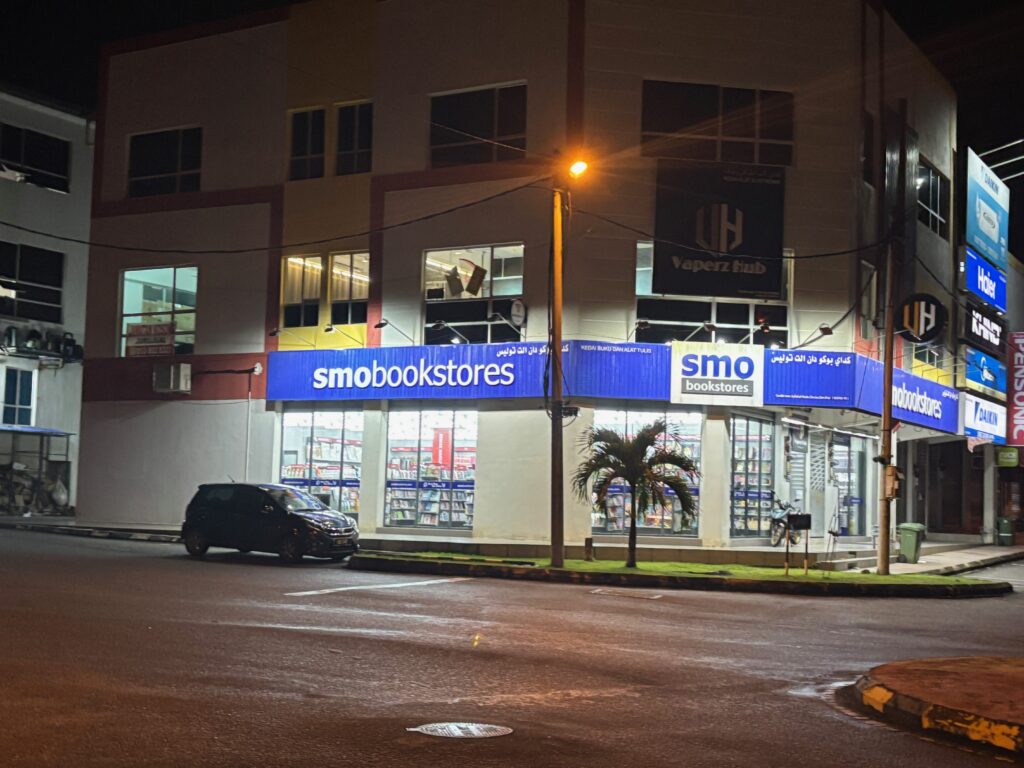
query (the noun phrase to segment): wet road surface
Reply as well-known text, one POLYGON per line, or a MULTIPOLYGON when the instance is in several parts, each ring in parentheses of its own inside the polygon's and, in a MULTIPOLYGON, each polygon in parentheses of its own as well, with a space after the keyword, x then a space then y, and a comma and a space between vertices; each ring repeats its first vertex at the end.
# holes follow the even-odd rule
MULTIPOLYGON (((330 562, 283 566, 272 556, 213 550, 205 562, 189 560, 178 545, 111 541, 2 530, 0 545, 0 766, 530 766, 615 766, 843 766, 956 768, 1001 765, 992 754, 967 752, 848 715, 833 701, 831 690, 873 666, 893 659, 978 654, 1021 654, 1024 648, 1024 596, 962 601, 807 598, 603 588, 352 572, 330 562), (516 729, 512 736, 481 740, 445 740, 404 731, 407 727, 447 720, 504 724, 516 729)), ((1024 578, 1024 568, 1012 565, 992 570, 992 578, 1024 578)))

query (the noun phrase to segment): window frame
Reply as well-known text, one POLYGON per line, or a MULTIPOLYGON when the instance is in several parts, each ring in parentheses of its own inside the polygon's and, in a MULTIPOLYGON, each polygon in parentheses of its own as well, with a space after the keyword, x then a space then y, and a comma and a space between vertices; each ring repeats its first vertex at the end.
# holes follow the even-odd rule
POLYGON ((7 130, 19 132, 19 158, 3 155, 3 142, 0 140, 0 164, 11 170, 25 174, 27 183, 61 193, 70 193, 72 155, 72 142, 59 136, 6 122, 0 121, 0 136, 7 130), (25 159, 26 143, 26 134, 33 134, 55 142, 60 142, 66 150, 67 156, 63 174, 57 173, 29 164, 25 159), (50 179, 62 181, 62 185, 55 185, 45 182, 50 179))
POLYGON ((282 265, 280 309, 280 317, 279 328, 305 328, 319 326, 324 293, 324 256, 320 254, 291 254, 283 258, 282 265), (301 260, 303 266, 299 274, 299 302, 288 302, 288 275, 290 274, 289 263, 296 263, 301 260), (311 267, 320 273, 316 281, 317 290, 315 298, 307 298, 305 294, 306 275, 307 263, 314 260, 320 264, 319 268, 311 267), (299 324, 288 322, 288 310, 293 307, 299 307, 299 324))
POLYGON ((14 286, 6 286, 16 288, 22 285, 46 291, 52 291, 59 294, 59 303, 55 304, 34 299, 17 297, 0 299, 0 315, 20 319, 59 325, 63 324, 63 318, 64 279, 67 263, 67 254, 40 247, 27 243, 12 243, 8 241, 0 241, 0 245, 14 246, 15 276, 11 278, 0 276, 0 285, 13 281, 14 286), (61 259, 61 276, 60 285, 50 285, 22 280, 21 276, 22 251, 23 247, 33 248, 45 252, 59 255, 61 259), (24 304, 53 308, 57 308, 57 319, 42 319, 19 314, 18 307, 24 304), (3 306, 7 301, 11 302, 12 313, 2 312, 3 306))
POLYGON ((135 133, 127 135, 126 190, 127 198, 137 198, 188 193, 201 191, 202 184, 203 150, 203 129, 201 125, 186 125, 172 128, 135 133), (177 133, 177 146, 175 170, 168 173, 132 175, 132 142, 138 138, 177 133), (195 169, 182 167, 182 161, 185 132, 198 131, 199 152, 198 163, 195 169), (174 189, 169 191, 146 192, 139 194, 132 191, 133 182, 143 182, 160 180, 162 179, 174 179, 174 189), (194 178, 195 188, 183 189, 183 181, 194 178))
POLYGON ((917 220, 927 228, 945 240, 949 240, 951 202, 951 181, 923 156, 919 156, 918 162, 916 198, 917 206, 917 220), (921 200, 926 197, 926 201, 921 200))
POLYGON ((287 181, 300 181, 321 178, 325 177, 325 167, 327 143, 327 123, 326 118, 327 110, 322 106, 307 107, 288 111, 288 152, 287 181), (321 122, 321 133, 320 140, 322 145, 319 152, 312 152, 313 136, 313 120, 308 121, 306 141, 307 150, 306 154, 295 154, 295 143, 296 119, 301 115, 313 116, 319 114, 321 122), (294 170, 297 162, 305 164, 305 175, 297 175, 294 170), (314 163, 319 159, 319 173, 314 173, 314 163))
MULTIPOLYGON (((719 162, 780 167, 791 167, 795 165, 796 131, 795 94, 791 92, 757 88, 743 88, 721 84, 645 79, 642 84, 640 146, 640 156, 698 162, 719 162), (670 132, 649 130, 646 107, 650 103, 646 94, 648 83, 664 86, 707 88, 717 88, 717 110, 714 120, 713 131, 700 132, 683 129, 670 132), (724 129, 729 115, 725 111, 726 92, 753 93, 753 136, 732 135, 724 129), (762 136, 765 126, 764 117, 771 107, 764 105, 764 94, 780 94, 788 97, 790 114, 789 127, 790 139, 783 139, 762 136), (694 141, 714 143, 714 157, 704 157, 663 153, 651 147, 663 141, 694 141), (788 149, 788 162, 773 162, 763 159, 763 147, 783 147, 788 149), (726 156, 723 147, 731 144, 752 146, 752 160, 726 156)), ((678 100, 686 102, 681 92, 678 100)))
POLYGON ((430 94, 428 133, 428 152, 429 168, 453 167, 525 159, 528 149, 528 115, 529 93, 527 80, 521 80, 492 85, 439 92, 430 94), (435 119, 436 100, 471 94, 482 94, 488 92, 492 93, 491 135, 475 137, 454 126, 446 126, 435 119), (500 91, 523 88, 522 132, 501 132, 502 113, 500 91), (469 148, 486 146, 489 152, 486 159, 443 161, 438 160, 438 153, 455 148, 469 148), (452 141, 435 143, 436 134, 445 130, 454 136, 452 141), (513 143, 522 140, 522 148, 513 143))
POLYGON ((174 350, 170 356, 195 354, 198 332, 198 303, 200 280, 199 264, 182 264, 180 265, 160 265, 120 270, 118 314, 118 338, 117 357, 127 358, 126 340, 127 336, 125 319, 161 316, 170 316, 170 322, 174 324, 174 350), (173 272, 171 290, 171 308, 166 311, 127 313, 124 310, 126 276, 131 273, 157 270, 170 268, 173 272), (174 300, 178 289, 178 271, 186 269, 195 269, 196 275, 195 306, 190 309, 182 310, 176 309, 174 300), (185 315, 192 315, 192 330, 180 331, 176 317, 185 315), (193 336, 192 350, 183 349, 179 350, 178 336, 193 336))
POLYGON ((368 251, 342 251, 328 253, 328 262, 326 294, 327 306, 331 325, 342 325, 363 324, 367 323, 367 314, 370 279, 370 255, 368 251), (348 296, 344 298, 338 298, 334 296, 333 285, 333 271, 335 267, 335 260, 339 257, 347 257, 349 274, 348 285, 348 296), (353 262, 356 256, 364 256, 366 260, 366 297, 353 297, 353 285, 356 280, 353 262), (341 320, 341 311, 343 307, 345 312, 345 319, 341 320))
POLYGON ((336 130, 335 135, 336 142, 335 151, 335 176, 357 175, 372 172, 373 162, 373 110, 374 105, 372 100, 363 100, 356 102, 350 102, 335 105, 336 130), (353 110, 353 140, 351 148, 342 149, 342 113, 347 110, 353 110), (368 146, 362 146, 359 141, 360 129, 367 119, 369 123, 368 146), (345 158, 352 158, 351 170, 343 170, 342 165, 345 158), (367 108, 368 118, 363 116, 362 108, 367 108), (360 161, 364 156, 366 161, 365 166, 361 166, 360 161))
POLYGON ((38 390, 38 369, 13 365, 9 362, 3 366, 4 373, 0 380, 0 405, 3 409, 0 413, 0 423, 8 425, 21 426, 34 426, 36 413, 38 390), (9 405, 7 401, 7 371, 17 372, 17 378, 15 402, 9 405), (29 385, 31 390, 29 405, 22 405, 17 402, 21 389, 24 374, 28 374, 29 385), (15 421, 7 421, 7 409, 15 409, 15 421), (18 419, 18 414, 28 411, 28 422, 23 422, 18 419))

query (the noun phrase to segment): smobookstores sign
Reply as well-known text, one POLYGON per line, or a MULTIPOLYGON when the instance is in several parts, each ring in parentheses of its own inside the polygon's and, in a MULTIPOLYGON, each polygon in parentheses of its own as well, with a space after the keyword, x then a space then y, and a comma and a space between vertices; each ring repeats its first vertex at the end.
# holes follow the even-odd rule
POLYGON ((759 406, 763 404, 763 375, 765 360, 765 348, 757 345, 723 345, 700 342, 674 342, 672 346, 672 365, 671 402, 677 403, 744 406, 759 406))
POLYGON ((1007 445, 1024 446, 1024 332, 1009 333, 1009 405, 1007 437, 1007 445))

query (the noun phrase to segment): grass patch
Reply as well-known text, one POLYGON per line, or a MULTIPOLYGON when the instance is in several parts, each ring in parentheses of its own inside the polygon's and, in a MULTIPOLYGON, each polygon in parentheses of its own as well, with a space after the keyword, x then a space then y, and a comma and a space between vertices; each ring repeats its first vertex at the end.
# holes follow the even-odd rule
MULTIPOLYGON (((621 561, 601 561, 565 560, 565 569, 582 572, 595 572, 621 574, 637 573, 672 576, 751 579, 755 580, 848 582, 890 584, 914 584, 961 585, 985 583, 981 580, 956 576, 945 576, 922 574, 911 574, 882 576, 872 573, 864 574, 857 571, 826 571, 811 569, 805 577, 802 568, 791 568, 789 577, 785 576, 782 568, 751 566, 736 564, 716 564, 673 562, 639 562, 637 569, 625 568, 621 561)), ((415 553, 381 553, 385 556, 431 559, 483 564, 546 567, 551 563, 548 559, 531 559, 499 558, 457 553, 419 552, 415 553)))

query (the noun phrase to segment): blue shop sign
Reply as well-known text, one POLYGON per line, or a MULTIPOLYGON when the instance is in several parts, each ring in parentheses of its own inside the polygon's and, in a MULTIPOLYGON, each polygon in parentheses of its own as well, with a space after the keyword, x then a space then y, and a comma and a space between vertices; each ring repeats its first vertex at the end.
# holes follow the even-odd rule
POLYGON ((968 291, 1000 311, 1005 312, 1007 308, 1007 279, 1005 274, 990 264, 969 247, 965 247, 965 286, 968 291))
MULTIPOLYGON (((955 435, 958 431, 960 395, 957 390, 914 375, 898 368, 893 370, 892 398, 893 416, 896 420, 955 435)), ((882 410, 883 367, 881 361, 859 356, 859 361, 862 369, 858 377, 857 409, 879 415, 882 410)))
POLYGON ((765 353, 764 394, 764 404, 806 407, 854 408, 856 395, 856 354, 844 352, 831 352, 776 350, 767 349, 765 353))
POLYGON ((1010 192, 1008 187, 972 150, 968 149, 966 226, 965 230, 966 242, 1005 273, 1008 267, 1008 233, 1010 192))
MULTIPOLYGON (((548 348, 542 342, 498 344, 448 345, 275 352, 269 354, 267 396, 269 400, 336 400, 534 398, 543 397, 548 348)), ((668 400, 670 381, 670 350, 662 344, 611 344, 571 341, 563 345, 566 395, 610 398, 668 400)))
POLYGON ((1005 364, 999 360, 973 347, 964 346, 964 368, 961 378, 961 386, 990 396, 1000 400, 1006 400, 1007 384, 1007 369, 1005 364))

